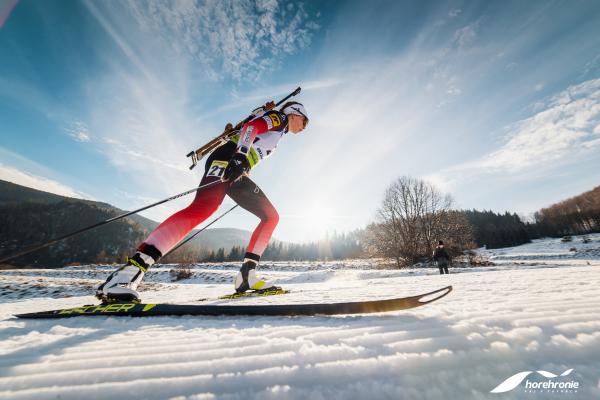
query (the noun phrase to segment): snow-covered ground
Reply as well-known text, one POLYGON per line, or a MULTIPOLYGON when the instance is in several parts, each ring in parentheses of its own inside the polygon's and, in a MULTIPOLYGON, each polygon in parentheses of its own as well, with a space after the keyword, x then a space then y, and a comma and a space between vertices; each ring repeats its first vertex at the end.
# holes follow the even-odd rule
MULTIPOLYGON (((489 267, 451 269, 452 275, 439 276, 436 269, 383 270, 366 261, 319 263, 266 263, 263 274, 294 292, 283 296, 232 300, 235 304, 272 303, 330 302, 388 298, 422 293, 451 284, 455 290, 440 301, 412 310, 384 314, 323 317, 150 317, 144 318, 96 317, 55 320, 17 320, 11 315, 94 303, 90 290, 114 267, 108 266, 87 266, 50 270, 0 271, 0 398, 17 399, 255 399, 549 399, 600 399, 600 235, 592 235, 590 244, 577 237, 568 244, 552 238, 509 249, 479 251, 496 264, 489 267), (510 376, 525 371, 547 371, 558 375, 570 369, 574 371, 565 377, 547 378, 535 373, 528 376, 529 381, 578 382, 578 389, 567 392, 526 389, 526 381, 502 395, 489 392, 510 376)), ((145 302, 189 302, 230 293, 235 264, 195 265, 191 279, 171 283, 170 266, 157 267, 149 275, 143 288, 145 302)))

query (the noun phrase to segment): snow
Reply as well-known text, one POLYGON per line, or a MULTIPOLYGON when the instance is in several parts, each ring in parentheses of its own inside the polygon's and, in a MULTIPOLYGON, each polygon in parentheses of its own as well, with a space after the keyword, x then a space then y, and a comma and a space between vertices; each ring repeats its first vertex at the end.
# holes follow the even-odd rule
MULTIPOLYGON (((369 315, 297 317, 153 317, 143 318, 97 317, 56 320, 17 320, 11 315, 95 303, 90 291, 114 266, 91 265, 53 270, 14 270, 0 271, 0 399, 99 399, 114 398, 159 399, 445 399, 600 398, 600 235, 590 235, 591 243, 583 243, 581 236, 566 244, 557 239, 545 239, 514 248, 478 251, 496 264, 490 267, 453 268, 450 275, 438 275, 435 268, 418 268, 403 270, 378 269, 375 263, 361 260, 323 263, 266 263, 260 273, 293 291, 289 294, 264 298, 206 301, 231 304, 329 302, 390 298, 427 292, 451 284, 455 290, 439 301, 413 310, 369 315), (523 371, 548 371, 558 375, 573 367, 575 371, 566 378, 580 382, 577 392, 566 393, 526 392, 524 384, 502 395, 489 392, 510 376, 523 371)), ((231 292, 236 263, 193 265, 193 278, 172 283, 169 271, 174 265, 159 266, 148 275, 143 293, 144 301, 189 303, 231 292)))

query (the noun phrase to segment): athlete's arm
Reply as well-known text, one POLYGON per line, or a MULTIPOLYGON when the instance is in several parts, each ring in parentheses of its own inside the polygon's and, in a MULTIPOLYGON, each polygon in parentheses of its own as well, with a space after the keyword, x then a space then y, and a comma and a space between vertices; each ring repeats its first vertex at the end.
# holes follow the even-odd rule
POLYGON ((245 124, 240 132, 240 137, 237 148, 237 153, 241 153, 247 155, 253 142, 257 135, 267 132, 269 128, 266 121, 262 118, 257 118, 245 124))
POLYGON ((241 175, 250 170, 251 167, 247 157, 251 146, 257 135, 268 131, 268 125, 263 118, 257 118, 245 124, 240 131, 240 137, 236 151, 232 156, 224 172, 222 180, 227 181, 236 181, 241 175))

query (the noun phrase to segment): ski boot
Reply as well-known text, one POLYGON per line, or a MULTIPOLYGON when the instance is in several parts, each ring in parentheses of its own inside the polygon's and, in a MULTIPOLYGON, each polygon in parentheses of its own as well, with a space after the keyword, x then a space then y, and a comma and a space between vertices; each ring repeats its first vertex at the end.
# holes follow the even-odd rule
MULTIPOLYGON (((128 259, 126 265, 121 267, 110 275, 105 282, 96 289, 96 297, 104 303, 125 302, 132 302, 139 303, 141 300, 139 294, 136 290, 150 266, 153 265, 160 255, 155 258, 138 250, 134 256, 128 259)), ((151 254, 161 254, 154 246, 146 246, 144 250, 155 250, 147 252, 151 254)))
POLYGON ((239 272, 237 273, 234 284, 236 293, 243 293, 249 290, 259 292, 281 290, 281 288, 274 286, 264 280, 256 278, 256 268, 260 257, 252 253, 246 253, 243 264, 239 272))

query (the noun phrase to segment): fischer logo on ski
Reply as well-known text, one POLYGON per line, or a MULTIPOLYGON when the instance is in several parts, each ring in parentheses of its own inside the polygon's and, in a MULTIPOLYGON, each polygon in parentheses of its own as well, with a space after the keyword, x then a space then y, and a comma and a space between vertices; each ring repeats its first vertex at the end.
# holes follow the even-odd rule
MULTIPOLYGON (((113 313, 128 312, 132 310, 138 303, 113 303, 111 304, 92 305, 61 310, 58 314, 64 315, 67 314, 99 314, 106 313, 108 314, 113 313)), ((156 306, 155 304, 145 304, 143 309, 140 311, 145 312, 150 310, 156 306)))

